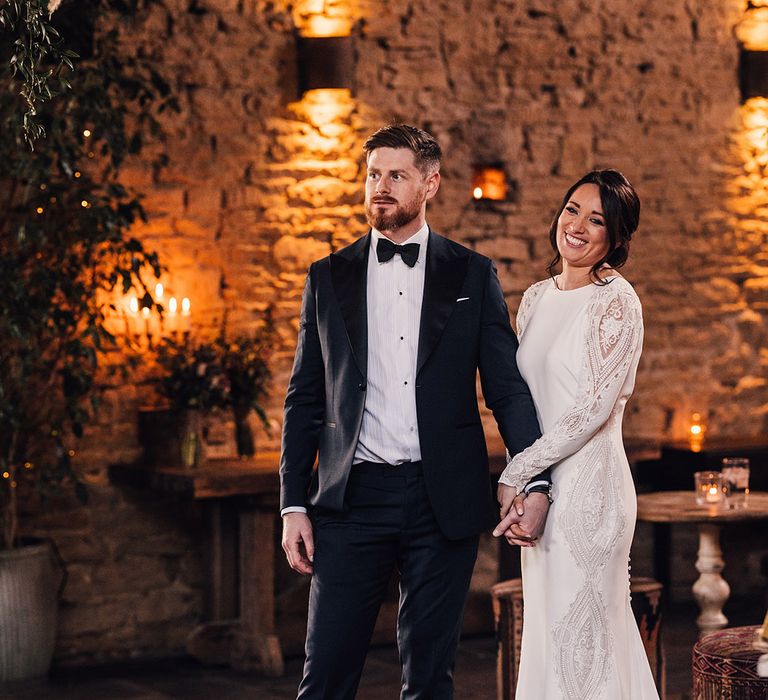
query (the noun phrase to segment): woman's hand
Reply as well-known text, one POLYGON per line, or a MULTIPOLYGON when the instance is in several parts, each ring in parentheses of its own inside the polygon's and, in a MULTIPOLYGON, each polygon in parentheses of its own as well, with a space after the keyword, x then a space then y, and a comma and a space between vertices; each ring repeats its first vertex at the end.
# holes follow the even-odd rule
POLYGON ((503 535, 510 545, 517 545, 523 547, 535 546, 537 540, 542 534, 549 506, 548 498, 543 494, 531 494, 533 507, 526 510, 525 502, 528 496, 524 493, 518 494, 515 488, 500 483, 497 490, 497 498, 500 505, 500 521, 493 532, 493 536, 498 537, 503 535))

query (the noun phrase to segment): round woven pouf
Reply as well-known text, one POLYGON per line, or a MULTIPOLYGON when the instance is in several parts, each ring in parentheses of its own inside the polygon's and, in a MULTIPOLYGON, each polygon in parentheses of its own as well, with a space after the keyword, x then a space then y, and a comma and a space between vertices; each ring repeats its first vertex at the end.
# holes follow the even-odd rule
POLYGON ((768 678, 760 678, 757 674, 757 661, 763 652, 753 647, 757 627, 740 627, 722 630, 708 634, 697 642, 693 650, 692 668, 693 672, 693 700, 766 700, 768 696, 768 678))

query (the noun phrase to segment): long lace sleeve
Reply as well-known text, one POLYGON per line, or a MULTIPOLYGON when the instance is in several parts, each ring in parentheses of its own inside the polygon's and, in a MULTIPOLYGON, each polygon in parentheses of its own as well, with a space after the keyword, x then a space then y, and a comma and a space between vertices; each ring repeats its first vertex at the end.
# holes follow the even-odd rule
POLYGON ((500 478, 501 482, 520 490, 532 478, 548 467, 577 452, 610 418, 632 366, 635 352, 642 340, 642 312, 639 300, 629 284, 620 277, 601 289, 590 303, 585 341, 586 345, 585 359, 580 375, 577 399, 562 415, 552 428, 530 446, 510 459, 500 478))

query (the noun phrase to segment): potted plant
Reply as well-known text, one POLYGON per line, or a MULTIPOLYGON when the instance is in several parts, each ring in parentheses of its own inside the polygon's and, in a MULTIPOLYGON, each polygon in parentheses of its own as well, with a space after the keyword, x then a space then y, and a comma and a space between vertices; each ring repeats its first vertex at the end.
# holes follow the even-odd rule
POLYGON ((149 64, 119 57, 120 42, 116 32, 89 32, 100 18, 122 12, 128 20, 142 3, 129 1, 114 5, 104 0, 85 3, 65 2, 55 15, 79 28, 83 56, 73 73, 74 52, 68 50, 44 0, 0 1, 0 198, 3 214, 0 218, 0 499, 0 673, 0 681, 39 676, 47 671, 53 649, 58 582, 40 583, 51 570, 49 549, 45 544, 28 547, 19 533, 19 504, 49 499, 67 485, 83 500, 87 495, 72 465, 73 446, 98 403, 98 376, 104 355, 122 347, 111 326, 116 295, 135 289, 147 307, 154 304, 144 278, 160 274, 158 258, 128 233, 133 223, 144 215, 138 194, 120 185, 120 170, 126 156, 140 151, 146 129, 157 129, 156 111, 174 106, 168 86, 149 64), (19 610, 28 610, 34 597, 39 611, 19 616, 19 610))

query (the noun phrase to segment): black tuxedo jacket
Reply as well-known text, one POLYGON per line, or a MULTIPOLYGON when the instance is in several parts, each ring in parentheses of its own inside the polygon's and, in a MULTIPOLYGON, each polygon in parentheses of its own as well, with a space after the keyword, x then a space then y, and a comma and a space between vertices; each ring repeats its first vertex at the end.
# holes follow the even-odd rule
MULTIPOLYGON (((426 272, 417 355, 416 394, 418 426, 424 476, 432 508, 442 532, 452 540, 476 534, 496 524, 498 512, 489 480, 487 450, 476 396, 476 376, 479 369, 484 398, 493 413, 506 446, 513 455, 530 444, 541 435, 532 399, 516 365, 517 339, 511 327, 503 294, 491 260, 430 231, 426 259, 426 272)), ((343 510, 346 486, 357 445, 366 395, 367 347, 366 273, 371 234, 310 266, 303 297, 298 344, 285 404, 281 462, 281 507, 311 505, 334 510, 343 510)))

